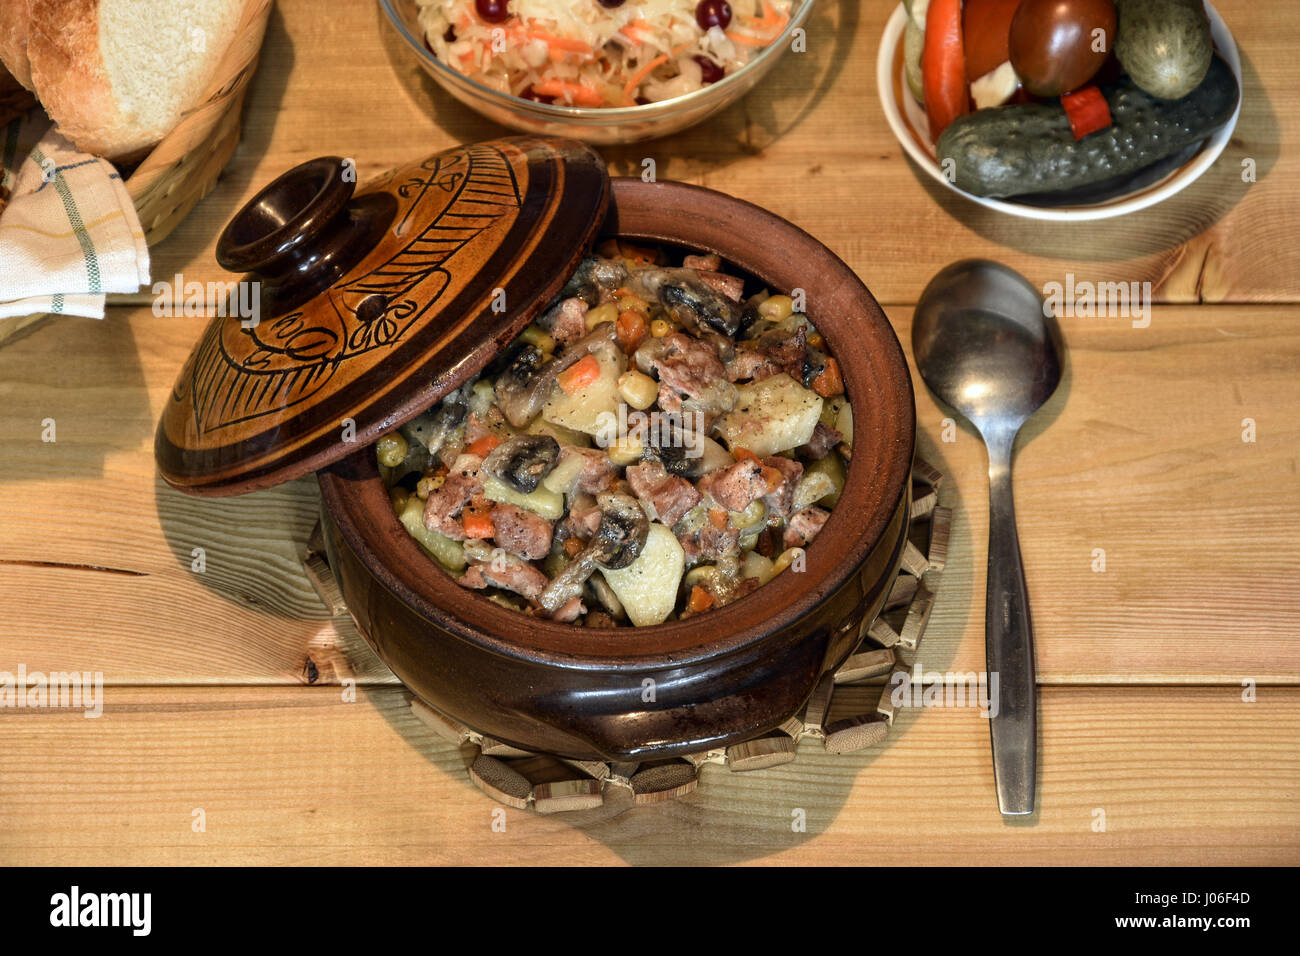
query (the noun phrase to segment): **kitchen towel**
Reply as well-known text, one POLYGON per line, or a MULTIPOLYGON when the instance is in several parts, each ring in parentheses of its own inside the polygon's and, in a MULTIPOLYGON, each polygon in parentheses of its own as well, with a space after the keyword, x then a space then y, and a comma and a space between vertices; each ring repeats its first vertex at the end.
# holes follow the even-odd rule
POLYGON ((11 121, 0 134, 4 178, 0 179, 0 197, 7 199, 0 213, 0 318, 42 313, 61 313, 103 318, 106 293, 133 293, 149 283, 149 252, 137 213, 119 172, 109 161, 79 151, 55 130, 43 111, 37 108, 11 121))

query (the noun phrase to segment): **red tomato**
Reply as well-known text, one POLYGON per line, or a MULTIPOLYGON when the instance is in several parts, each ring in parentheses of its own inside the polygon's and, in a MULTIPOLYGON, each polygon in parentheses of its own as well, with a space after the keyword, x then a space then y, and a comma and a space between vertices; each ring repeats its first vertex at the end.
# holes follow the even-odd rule
POLYGON ((963 30, 968 80, 973 81, 991 72, 1010 58, 1009 45, 1010 28, 1014 15, 1023 0, 966 0, 963 12, 963 30))
POLYGON ((1113 0, 1023 0, 1012 21, 1010 32, 1010 59, 1025 88, 1035 95, 1053 97, 1078 89, 1088 83, 1106 61, 1113 46, 1117 21, 1113 0))

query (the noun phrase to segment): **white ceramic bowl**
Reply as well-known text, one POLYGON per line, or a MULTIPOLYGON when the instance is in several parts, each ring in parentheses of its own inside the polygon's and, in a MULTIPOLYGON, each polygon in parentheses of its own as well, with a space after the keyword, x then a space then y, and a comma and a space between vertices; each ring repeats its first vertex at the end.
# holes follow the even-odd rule
MULTIPOLYGON (((1181 191, 1197 179, 1215 162, 1231 138, 1240 114, 1240 102, 1227 124, 1206 140, 1192 158, 1154 183, 1144 183, 1128 194, 1095 204, 1074 206, 1039 206, 975 196, 959 189, 943 175, 930 140, 924 111, 907 89, 898 51, 902 42, 908 14, 901 3, 889 19, 883 34, 877 61, 877 83, 880 100, 892 131, 908 155, 933 179, 978 204, 1005 213, 1026 218, 1053 221, 1081 221, 1106 219, 1131 213, 1154 205, 1181 191)), ((1206 7, 1216 48, 1242 85, 1241 64, 1236 44, 1226 25, 1214 7, 1206 1, 1206 7)))

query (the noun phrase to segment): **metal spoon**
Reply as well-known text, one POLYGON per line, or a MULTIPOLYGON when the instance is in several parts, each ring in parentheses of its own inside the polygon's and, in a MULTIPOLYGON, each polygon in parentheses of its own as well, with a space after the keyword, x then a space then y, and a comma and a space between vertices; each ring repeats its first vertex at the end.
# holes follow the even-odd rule
POLYGON ((1014 441, 1023 423, 1049 399, 1060 381, 1059 334, 1040 294, 1023 276, 1000 264, 985 260, 964 260, 942 270, 925 289, 913 318, 913 350, 918 372, 935 395, 970 421, 987 445, 989 461, 990 509, 986 614, 987 674, 997 676, 997 708, 990 722, 996 789, 1002 815, 1026 815, 1034 811, 1037 737, 1035 665, 1031 622, 1014 512, 1011 469, 1014 441))

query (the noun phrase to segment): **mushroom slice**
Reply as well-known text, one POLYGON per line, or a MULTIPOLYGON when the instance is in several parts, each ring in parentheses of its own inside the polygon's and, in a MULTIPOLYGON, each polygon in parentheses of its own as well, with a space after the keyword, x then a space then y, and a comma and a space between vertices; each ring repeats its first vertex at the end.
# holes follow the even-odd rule
POLYGON ((581 594, 584 585, 597 568, 612 570, 626 567, 635 561, 646 541, 650 524, 649 520, 636 499, 622 492, 604 492, 596 497, 601 513, 601 522, 597 531, 585 547, 544 589, 538 599, 539 604, 552 615, 569 600, 581 594))
POLYGON ((482 467, 488 472, 523 494, 530 494, 536 490, 541 480, 553 470, 560 455, 560 445, 553 436, 539 434, 522 434, 511 437, 491 451, 484 460, 482 467))

